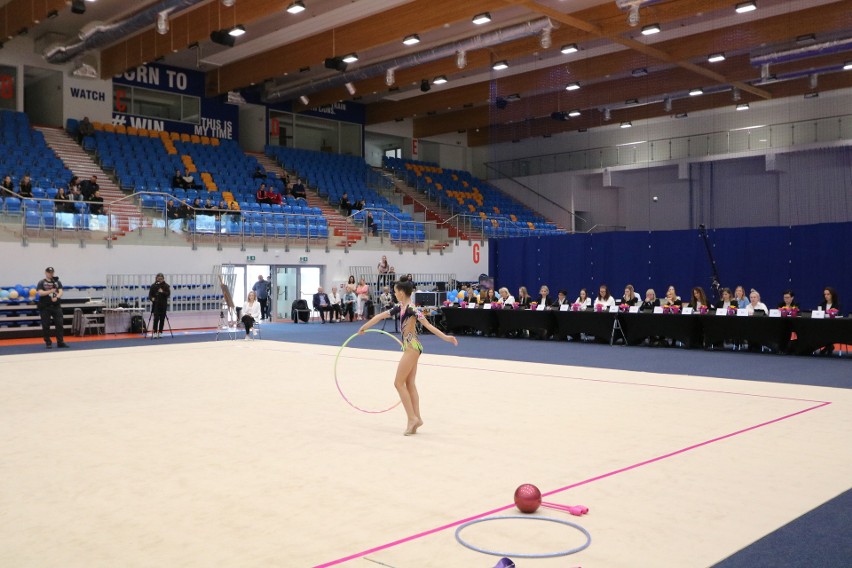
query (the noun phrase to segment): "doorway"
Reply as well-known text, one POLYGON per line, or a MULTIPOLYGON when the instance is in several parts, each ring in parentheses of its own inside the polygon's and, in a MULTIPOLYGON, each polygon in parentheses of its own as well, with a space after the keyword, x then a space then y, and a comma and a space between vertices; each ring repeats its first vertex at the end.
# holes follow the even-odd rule
POLYGON ((311 308, 313 297, 322 280, 322 266, 278 266, 272 268, 272 297, 274 301, 272 313, 274 320, 281 320, 290 317, 292 302, 298 299, 304 299, 311 308))

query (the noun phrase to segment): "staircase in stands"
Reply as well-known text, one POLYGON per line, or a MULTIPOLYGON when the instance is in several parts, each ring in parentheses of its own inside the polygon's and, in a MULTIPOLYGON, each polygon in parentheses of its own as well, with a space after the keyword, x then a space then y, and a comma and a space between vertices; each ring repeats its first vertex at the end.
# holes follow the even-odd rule
MULTIPOLYGON (((407 205, 413 205, 415 213, 425 212, 426 222, 436 222, 439 228, 446 229, 450 239, 458 238, 462 240, 481 240, 483 237, 481 232, 474 229, 461 230, 453 224, 446 221, 455 215, 448 209, 437 203, 428 203, 424 195, 409 185, 404 181, 396 178, 392 172, 379 168, 375 168, 394 183, 395 191, 403 195, 403 203, 407 205)), ((449 243, 439 243, 432 248, 445 248, 449 243)))
MULTIPOLYGON (((104 206, 124 197, 125 193, 116 185, 110 177, 74 139, 61 128, 35 126, 34 129, 43 133, 46 143, 57 155, 72 172, 82 180, 90 179, 93 174, 97 176, 101 196, 104 200, 104 206)), ((122 235, 130 230, 131 220, 134 226, 140 226, 142 219, 142 214, 138 206, 129 199, 125 199, 119 203, 111 207, 112 214, 118 216, 119 227, 114 228, 114 236, 122 235)))
MULTIPOLYGON (((309 207, 318 207, 328 222, 330 234, 341 239, 335 245, 339 247, 352 246, 362 239, 361 228, 342 216, 339 211, 322 198, 314 190, 306 189, 307 202, 309 207)), ((245 152, 248 154, 254 156, 266 171, 282 176, 286 173, 292 181, 296 175, 296 172, 286 172, 275 160, 264 154, 259 153, 245 152)))

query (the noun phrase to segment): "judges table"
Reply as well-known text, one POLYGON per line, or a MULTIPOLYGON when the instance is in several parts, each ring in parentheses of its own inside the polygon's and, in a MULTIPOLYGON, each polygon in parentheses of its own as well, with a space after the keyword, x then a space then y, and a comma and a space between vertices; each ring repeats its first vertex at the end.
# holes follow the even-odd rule
POLYGON ((444 307, 442 311, 445 328, 452 332, 475 330, 485 334, 497 333, 502 336, 517 330, 544 330, 560 339, 583 334, 609 340, 615 328, 615 338, 619 339, 623 332, 628 344, 638 345, 648 338, 669 338, 689 347, 718 345, 726 341, 740 342, 786 348, 793 332, 798 338, 796 351, 806 355, 823 346, 835 343, 852 344, 852 318, 812 319, 806 315, 795 318, 759 316, 732 316, 636 313, 512 310, 444 307))

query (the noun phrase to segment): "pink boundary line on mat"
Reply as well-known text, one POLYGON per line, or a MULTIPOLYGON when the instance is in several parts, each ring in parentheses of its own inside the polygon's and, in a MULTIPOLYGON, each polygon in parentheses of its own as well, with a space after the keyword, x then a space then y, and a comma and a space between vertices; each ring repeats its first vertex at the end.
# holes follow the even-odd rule
MULTIPOLYGON (((831 404, 831 402, 823 402, 814 406, 708 440, 628 466, 599 475, 546 493, 542 493, 542 497, 546 497, 641 467, 651 464, 742 434, 789 419, 808 412, 819 409, 831 404)), ((467 522, 510 509, 516 505, 511 504, 431 529, 331 561, 314 566, 314 568, 325 568, 333 566, 425 537, 463 524, 467 522)))

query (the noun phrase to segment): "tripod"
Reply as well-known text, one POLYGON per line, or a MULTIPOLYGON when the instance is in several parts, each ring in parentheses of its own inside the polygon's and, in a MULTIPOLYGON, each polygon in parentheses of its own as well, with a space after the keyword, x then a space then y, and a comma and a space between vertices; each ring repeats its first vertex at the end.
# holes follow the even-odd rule
POLYGON ((710 262, 712 270, 712 282, 711 286, 715 303, 717 306, 721 300, 721 296, 720 291, 721 285, 716 263, 713 255, 705 224, 700 224, 699 227, 700 235, 703 240, 710 262))
MULTIPOLYGON (((172 339, 174 337, 172 329, 169 318, 167 312, 164 314, 166 325, 167 323, 169 333, 172 339)), ((150 326, 153 315, 153 311, 149 314, 149 318, 145 328, 145 333, 146 335, 150 326)), ((151 339, 155 339, 155 333, 153 329, 151 331, 151 339)))

